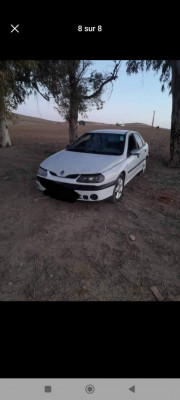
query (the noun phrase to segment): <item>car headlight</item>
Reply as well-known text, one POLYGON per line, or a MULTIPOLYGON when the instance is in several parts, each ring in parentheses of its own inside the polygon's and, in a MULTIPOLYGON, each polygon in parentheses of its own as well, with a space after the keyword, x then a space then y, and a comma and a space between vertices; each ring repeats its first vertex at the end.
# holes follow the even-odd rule
POLYGON ((77 182, 88 183, 99 183, 103 181, 104 181, 105 177, 101 174, 95 174, 93 175, 80 175, 78 179, 77 178, 77 182))
POLYGON ((47 176, 47 170, 41 167, 39 167, 38 174, 42 176, 47 176))

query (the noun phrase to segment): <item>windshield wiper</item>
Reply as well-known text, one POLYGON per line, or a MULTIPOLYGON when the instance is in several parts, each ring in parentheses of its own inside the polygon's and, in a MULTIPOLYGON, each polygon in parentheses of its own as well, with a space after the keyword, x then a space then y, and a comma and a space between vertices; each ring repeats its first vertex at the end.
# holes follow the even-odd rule
POLYGON ((78 149, 74 149, 68 148, 68 150, 76 152, 83 152, 83 150, 78 149))
POLYGON ((69 148, 66 150, 70 151, 79 152, 91 154, 107 155, 111 155, 118 156, 122 155, 122 153, 119 154, 111 152, 102 152, 94 150, 88 150, 90 151, 83 149, 76 149, 78 148, 73 149, 69 148))
POLYGON ((97 153, 95 150, 89 151, 88 150, 75 148, 75 149, 68 148, 68 150, 77 152, 90 153, 97 153))
POLYGON ((99 154, 99 152, 95 150, 87 150, 86 153, 90 153, 99 154))

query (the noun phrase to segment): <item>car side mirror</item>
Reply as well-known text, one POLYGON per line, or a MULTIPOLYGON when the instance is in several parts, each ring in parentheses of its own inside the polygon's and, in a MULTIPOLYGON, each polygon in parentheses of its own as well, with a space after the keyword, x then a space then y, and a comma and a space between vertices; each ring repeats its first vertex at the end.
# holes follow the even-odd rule
POLYGON ((140 150, 138 149, 134 149, 129 153, 132 155, 134 155, 139 156, 140 154, 140 150))

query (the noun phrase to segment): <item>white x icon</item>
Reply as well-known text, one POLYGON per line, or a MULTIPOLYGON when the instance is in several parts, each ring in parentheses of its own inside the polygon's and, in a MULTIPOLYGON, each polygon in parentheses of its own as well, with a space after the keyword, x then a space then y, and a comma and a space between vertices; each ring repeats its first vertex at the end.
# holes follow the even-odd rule
POLYGON ((17 31, 15 32, 19 33, 19 30, 18 32, 17 27, 19 27, 19 23, 17 26, 16 24, 16 27, 11 24, 11 27, 14 29, 11 30, 11 34, 13 31, 17 31))

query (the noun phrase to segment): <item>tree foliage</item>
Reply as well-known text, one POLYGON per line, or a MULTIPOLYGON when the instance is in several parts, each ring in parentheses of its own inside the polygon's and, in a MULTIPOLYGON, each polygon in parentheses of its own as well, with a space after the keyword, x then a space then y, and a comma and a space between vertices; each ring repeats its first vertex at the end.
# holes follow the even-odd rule
POLYGON ((101 98, 104 88, 107 83, 111 82, 117 78, 120 64, 120 61, 114 63, 114 67, 112 72, 103 74, 94 70, 88 73, 89 68, 93 65, 92 61, 88 60, 41 60, 39 63, 40 79, 39 84, 46 87, 48 90, 48 94, 53 96, 57 106, 56 108, 61 115, 69 122, 71 118, 71 104, 78 109, 78 113, 84 116, 88 110, 93 108, 102 109, 104 102, 101 98))
POLYGON ((137 73, 140 71, 148 71, 151 69, 158 73, 161 70, 160 81, 162 83, 161 90, 164 92, 166 84, 169 89, 171 94, 171 60, 128 60, 126 64, 127 69, 126 70, 127 74, 137 73))
POLYGON ((169 91, 172 95, 172 107, 171 122, 170 145, 170 153, 169 166, 174 167, 180 167, 180 60, 128 60, 126 66, 127 67, 126 71, 128 74, 137 73, 144 70, 148 71, 151 67, 155 71, 161 73, 160 77, 160 81, 162 84, 161 89, 163 92, 167 84, 169 91))
POLYGON ((69 122, 69 131, 70 143, 77 138, 78 114, 85 116, 88 110, 92 110, 93 108, 102 109, 104 102, 102 99, 102 95, 107 84, 117 79, 120 65, 120 61, 114 61, 112 72, 106 73, 102 73, 92 69, 93 62, 89 60, 42 60, 38 62, 39 78, 35 77, 38 83, 36 87, 46 87, 46 96, 48 97, 52 96, 56 104, 56 108, 59 113, 65 120, 69 122))
POLYGON ((104 102, 101 97, 105 87, 108 83, 113 82, 117 77, 120 64, 120 61, 114 61, 114 66, 111 73, 102 73, 92 69, 89 71, 92 66, 92 61, 88 60, 6 60, 0 62, 0 84, 1 88, 0 97, 0 122, 12 116, 12 112, 16 109, 18 105, 25 101, 26 97, 33 93, 40 93, 48 101, 52 96, 55 101, 58 112, 69 122, 70 136, 71 141, 77 137, 78 112, 85 117, 87 111, 93 108, 102 109, 104 102))
POLYGON ((1 60, 0 63, 0 120, 12 117, 12 111, 16 109, 18 105, 24 102, 25 98, 31 94, 35 91, 35 87, 33 87, 34 77, 33 75, 37 68, 36 62, 31 60, 1 60))

